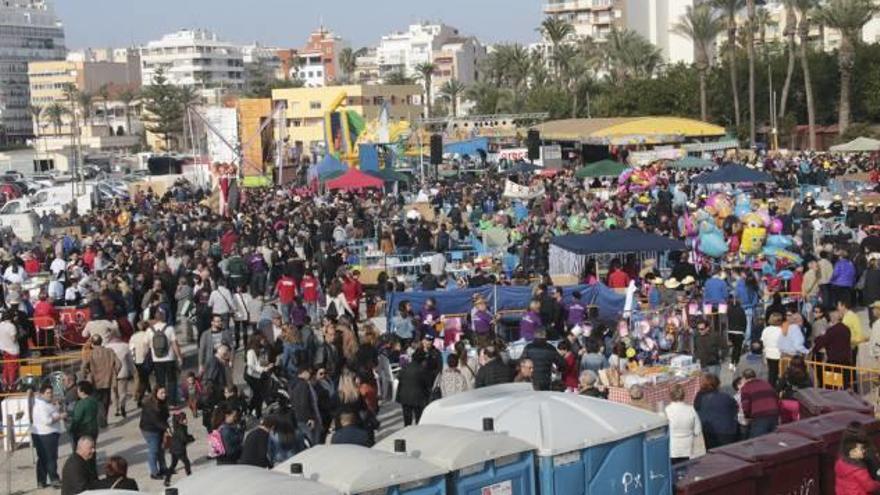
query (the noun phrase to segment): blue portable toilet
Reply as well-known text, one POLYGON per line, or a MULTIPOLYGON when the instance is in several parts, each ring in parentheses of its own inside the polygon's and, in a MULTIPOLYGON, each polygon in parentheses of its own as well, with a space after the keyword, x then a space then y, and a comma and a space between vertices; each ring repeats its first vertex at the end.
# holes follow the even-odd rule
POLYGON ((284 474, 276 473, 252 466, 238 465, 214 466, 199 470, 175 483, 173 487, 177 489, 179 495, 237 495, 253 493, 269 494, 274 493, 285 493, 301 495, 341 495, 339 491, 333 488, 316 482, 294 477, 284 474))
POLYGON ((592 495, 620 494, 635 495, 672 495, 672 487, 668 428, 666 417, 629 406, 568 393, 534 391, 530 384, 505 384, 468 391, 432 403, 424 411, 420 424, 437 424, 481 430, 482 418, 491 417, 494 421, 495 431, 515 437, 535 446, 537 455, 539 494, 592 495))
POLYGON ((484 432, 440 425, 421 425, 408 427, 393 434, 377 444, 373 448, 386 451, 405 450, 408 455, 442 467, 449 471, 447 478, 447 487, 449 495, 481 495, 487 493, 502 493, 514 495, 531 495, 536 493, 533 445, 513 437, 493 432, 493 421, 488 418, 483 425, 484 432))
POLYGON ((404 453, 392 453, 355 445, 319 445, 301 452, 273 469, 274 471, 289 474, 330 486, 344 495, 364 494, 377 495, 446 495, 445 476, 447 471, 442 467, 408 456, 404 453))

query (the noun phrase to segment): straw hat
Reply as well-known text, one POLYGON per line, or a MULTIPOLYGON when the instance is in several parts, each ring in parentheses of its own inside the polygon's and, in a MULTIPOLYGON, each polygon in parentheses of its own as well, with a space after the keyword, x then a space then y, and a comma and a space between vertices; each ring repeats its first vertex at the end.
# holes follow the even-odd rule
POLYGON ((653 284, 656 285, 662 285, 664 284, 664 280, 660 277, 655 277, 652 281, 653 284))
POLYGON ((880 309, 880 300, 874 302, 868 307, 873 308, 880 309))
POLYGON ((695 281, 695 279, 690 275, 687 276, 683 278, 681 282, 684 285, 689 285, 694 283, 695 281))
POLYGON ((668 288, 669 289, 675 289, 679 288, 681 284, 678 280, 674 278, 671 278, 664 282, 664 287, 668 288))

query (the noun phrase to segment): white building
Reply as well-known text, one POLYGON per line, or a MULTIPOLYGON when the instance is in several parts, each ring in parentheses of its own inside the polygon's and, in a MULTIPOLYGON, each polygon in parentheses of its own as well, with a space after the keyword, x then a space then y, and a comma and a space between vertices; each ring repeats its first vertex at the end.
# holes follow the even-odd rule
POLYGON ((33 61, 50 60, 63 60, 66 54, 63 26, 56 17, 51 0, 1 0, 0 5, 0 143, 9 141, 22 143, 33 135, 33 122, 28 107, 30 101, 28 71, 28 63, 33 61))
POLYGON ((434 52, 438 51, 451 39, 459 36, 459 30, 443 24, 422 23, 410 25, 405 32, 397 32, 383 36, 377 49, 377 63, 379 67, 380 76, 384 77, 390 73, 401 71, 410 76, 416 76, 415 67, 421 64, 433 62, 434 52))
MULTIPOLYGON (((565 20, 573 25, 576 35, 580 37, 590 37, 598 41, 604 40, 613 27, 621 28, 625 26, 625 0, 548 0, 544 5, 544 14, 548 17, 553 17, 565 20)), ((650 3, 655 0, 641 0, 640 5, 650 3)))
POLYGON ((245 80, 244 62, 241 48, 230 43, 220 40, 216 34, 206 30, 183 30, 169 34, 140 48, 143 85, 150 85, 158 68, 164 68, 165 74, 171 84, 182 86, 191 86, 206 90, 242 90, 245 80))
POLYGON ((674 64, 681 62, 688 64, 694 62, 694 46, 692 41, 688 38, 672 32, 672 26, 685 14, 687 7, 694 5, 694 0, 626 0, 625 11, 625 23, 626 27, 637 32, 661 50, 664 60, 668 63, 674 64))

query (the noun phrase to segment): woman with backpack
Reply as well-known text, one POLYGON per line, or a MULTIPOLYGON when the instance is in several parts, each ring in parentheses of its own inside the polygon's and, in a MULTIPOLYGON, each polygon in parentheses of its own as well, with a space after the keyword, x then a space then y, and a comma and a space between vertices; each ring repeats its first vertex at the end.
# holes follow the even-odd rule
POLYGON ((148 466, 150 473, 150 478, 154 480, 161 480, 168 472, 165 458, 165 451, 163 445, 164 436, 168 428, 168 422, 169 412, 167 402, 167 392, 164 386, 157 386, 152 395, 143 402, 139 427, 148 449, 148 466))
POLYGON ((312 364, 307 362, 306 349, 303 343, 299 329, 291 325, 285 325, 283 333, 281 338, 282 342, 281 367, 285 375, 289 379, 293 379, 299 372, 300 366, 312 364))
POLYGON ((208 435, 209 449, 209 458, 215 459, 218 465, 223 465, 236 464, 242 452, 244 435, 239 423, 238 411, 230 407, 224 405, 216 409, 214 416, 214 430, 208 435))

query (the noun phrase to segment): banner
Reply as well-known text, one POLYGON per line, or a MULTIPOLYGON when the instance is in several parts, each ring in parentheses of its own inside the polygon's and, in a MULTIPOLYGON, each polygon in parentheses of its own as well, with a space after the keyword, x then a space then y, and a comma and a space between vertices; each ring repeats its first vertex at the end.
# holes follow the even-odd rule
POLYGON ((505 188, 503 196, 506 198, 525 199, 532 199, 544 195, 545 191, 543 184, 539 184, 531 187, 518 184, 506 179, 505 188))

